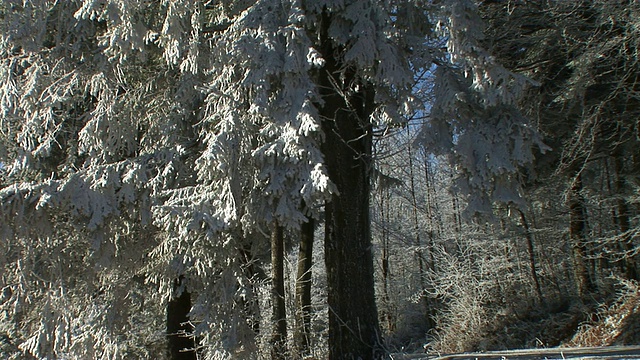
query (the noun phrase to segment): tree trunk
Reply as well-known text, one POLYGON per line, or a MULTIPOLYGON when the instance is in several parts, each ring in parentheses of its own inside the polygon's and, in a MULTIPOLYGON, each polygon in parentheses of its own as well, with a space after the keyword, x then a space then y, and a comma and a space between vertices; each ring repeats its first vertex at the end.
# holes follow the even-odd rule
POLYGON ((570 190, 569 197, 570 223, 570 237, 573 254, 574 274, 578 295, 582 297, 595 288, 588 271, 586 255, 586 210, 582 199, 580 193, 582 189, 582 182, 581 177, 579 174, 575 179, 570 190))
MULTIPOLYGON (((413 220, 415 241, 414 245, 416 249, 415 254, 418 267, 418 282, 420 289, 420 301, 424 312, 423 314, 425 323, 428 324, 428 328, 430 329, 435 325, 432 320, 432 311, 426 295, 427 294, 426 273, 427 267, 434 265, 432 264, 425 264, 424 257, 422 240, 420 235, 421 227, 419 222, 417 196, 415 186, 415 179, 413 165, 413 152, 410 142, 407 148, 409 170, 410 190, 413 220)), ((410 131, 407 127, 407 132, 410 137, 410 131)))
POLYGON ((272 289, 271 293, 273 310, 272 316, 273 322, 273 331, 271 340, 272 344, 271 355, 272 359, 287 359, 287 354, 286 349, 287 331, 285 297, 284 274, 284 239, 283 228, 278 225, 277 221, 274 221, 271 237, 271 254, 272 276, 272 289))
POLYGON ((620 232, 620 246, 623 254, 622 263, 624 275, 627 279, 638 280, 638 269, 633 254, 635 246, 632 238, 629 233, 630 227, 630 219, 629 221, 630 210, 625 195, 625 183, 623 177, 623 164, 622 153, 617 153, 614 159, 616 176, 616 187, 617 209, 616 219, 620 232))
POLYGON ((430 162, 425 148, 420 148, 423 149, 422 155, 424 159, 424 178, 426 191, 425 194, 427 205, 426 203, 427 212, 429 244, 429 256, 431 264, 435 266, 434 250, 435 246, 435 239, 441 236, 442 226, 442 219, 439 215, 437 200, 430 172, 430 162))
MULTIPOLYGON (((326 131, 328 144, 334 144, 330 150, 326 146, 325 159, 331 178, 336 185, 340 195, 333 195, 325 210, 325 259, 327 271, 329 315, 329 342, 330 346, 329 359, 374 359, 374 350, 378 345, 379 328, 375 300, 369 216, 369 180, 367 175, 368 167, 363 159, 358 159, 333 131, 326 131)), ((340 133, 345 134, 344 126, 340 125, 340 133)), ((349 139, 358 138, 349 135, 349 139)))
POLYGON ((294 340, 298 357, 303 358, 310 354, 311 310, 312 265, 312 255, 314 236, 314 228, 315 222, 313 218, 308 217, 308 221, 301 225, 299 250, 297 264, 297 269, 295 303, 296 308, 294 340))
POLYGON ((170 360, 196 360, 195 341, 191 333, 192 329, 190 324, 188 315, 191 308, 191 295, 184 287, 183 283, 184 279, 181 275, 178 279, 174 280, 174 297, 169 300, 167 307, 167 316, 166 325, 168 348, 168 355, 170 360))
POLYGON ((364 82, 355 75, 355 71, 336 59, 340 54, 340 49, 335 49, 328 33, 330 16, 325 9, 320 30, 321 50, 326 63, 319 75, 319 84, 323 102, 320 112, 325 139, 322 148, 328 173, 338 192, 332 196, 325 206, 325 258, 328 288, 329 332, 329 359, 373 359, 381 357, 378 316, 375 300, 369 206, 370 188, 370 173, 372 149, 372 127, 369 117, 372 113, 374 92, 364 82))
POLYGON ((395 324, 392 306, 389 291, 389 286, 391 274, 390 269, 390 232, 388 228, 390 225, 390 204, 391 198, 388 186, 383 186, 380 192, 380 207, 382 230, 381 236, 382 238, 381 265, 381 272, 383 287, 383 301, 384 309, 382 310, 387 326, 387 331, 392 333, 395 329, 395 324))
POLYGON ((527 248, 530 268, 532 279, 534 283, 536 291, 537 296, 540 304, 545 305, 545 303, 536 269, 536 263, 534 247, 534 242, 533 235, 530 229, 528 222, 524 213, 522 210, 518 209, 525 232, 525 237, 527 244, 527 248))

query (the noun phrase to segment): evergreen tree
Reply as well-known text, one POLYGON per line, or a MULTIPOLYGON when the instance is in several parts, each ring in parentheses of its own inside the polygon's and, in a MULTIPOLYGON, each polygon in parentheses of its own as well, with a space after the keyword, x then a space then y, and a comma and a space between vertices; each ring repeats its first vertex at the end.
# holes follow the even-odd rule
MULTIPOLYGON (((141 339, 153 339, 154 332, 163 330, 163 309, 173 292, 173 281, 181 273, 165 258, 163 268, 175 276, 151 278, 144 267, 155 247, 164 245, 165 234, 156 226, 153 206, 163 191, 189 182, 191 128, 199 97, 194 87, 195 74, 176 69, 190 60, 188 44, 193 40, 186 29, 166 24, 182 24, 189 28, 194 7, 147 2, 113 1, 109 5, 88 1, 41 1, 27 2, 9 1, 2 4, 2 38, 0 42, 1 114, 0 161, 2 165, 1 215, 3 262, 2 286, 10 296, 3 301, 2 333, 18 346, 10 356, 105 358, 154 357, 163 353, 162 346, 140 346, 141 339), (154 293, 152 283, 159 279, 164 291, 154 293)), ((179 261, 183 252, 169 255, 179 261)))
MULTIPOLYGON (((469 212, 490 212, 493 201, 519 202, 517 169, 532 161, 532 144, 544 148, 515 104, 528 80, 498 64, 483 47, 481 22, 473 1, 368 1, 240 0, 233 1, 39 0, 27 2, 9 0, 0 4, 0 200, 1 308, 0 334, 15 345, 7 356, 45 358, 150 358, 168 352, 172 358, 201 356, 206 359, 257 356, 256 257, 269 241, 264 231, 274 224, 274 299, 282 301, 282 233, 307 229, 325 211, 325 261, 328 283, 329 359, 381 358, 383 354, 375 295, 369 205, 373 166, 374 131, 405 123, 410 116, 431 110, 421 141, 459 163, 458 189, 469 198, 469 212), (417 74, 436 72, 436 102, 425 109, 424 88, 417 74)), ((282 303, 275 301, 277 321, 284 320, 282 303)), ((282 344, 286 328, 282 325, 273 340, 282 344)))
POLYGON ((531 78, 540 84, 537 90, 527 93, 522 104, 530 117, 536 119, 544 140, 553 150, 535 161, 535 171, 530 173, 529 185, 534 188, 545 187, 545 182, 539 180, 554 175, 564 179, 566 204, 570 212, 569 229, 574 248, 577 289, 593 288, 596 274, 589 270, 587 257, 602 257, 620 266, 625 277, 632 279, 637 278, 637 244, 628 221, 636 215, 628 206, 633 175, 637 173, 637 138, 634 134, 638 112, 638 98, 636 94, 636 80, 640 71, 635 57, 637 53, 637 4, 625 1, 582 1, 567 3, 560 1, 533 1, 508 9, 500 4, 487 2, 481 8, 490 25, 488 31, 489 39, 495 38, 499 32, 508 40, 487 42, 496 56, 518 72, 531 78), (589 200, 585 195, 602 182, 610 183, 605 189, 600 189, 603 198, 594 201, 606 204, 614 218, 606 222, 589 218, 589 200), (588 225, 592 220, 595 227, 610 228, 605 236, 591 235, 588 225), (595 175, 603 170, 606 176, 595 175))

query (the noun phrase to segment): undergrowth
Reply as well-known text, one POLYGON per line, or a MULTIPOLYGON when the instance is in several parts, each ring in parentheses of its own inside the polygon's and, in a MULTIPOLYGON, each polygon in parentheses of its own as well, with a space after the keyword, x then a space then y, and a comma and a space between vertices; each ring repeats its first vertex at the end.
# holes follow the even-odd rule
POLYGON ((436 332, 436 336, 427 343, 426 348, 428 352, 439 353, 450 353, 474 351, 485 351, 530 348, 541 348, 561 346, 578 347, 640 344, 640 289, 638 282, 617 278, 610 278, 598 294, 591 294, 588 299, 568 298, 549 299, 545 305, 530 305, 513 303, 509 308, 498 311, 485 311, 484 315, 474 312, 471 317, 483 325, 472 329, 463 315, 448 318, 436 332))

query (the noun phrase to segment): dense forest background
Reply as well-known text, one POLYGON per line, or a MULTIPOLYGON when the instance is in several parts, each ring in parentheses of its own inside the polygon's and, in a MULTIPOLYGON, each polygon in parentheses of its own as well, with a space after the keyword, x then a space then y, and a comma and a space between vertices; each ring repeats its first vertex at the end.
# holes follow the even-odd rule
POLYGON ((383 358, 392 352, 455 352, 566 345, 638 344, 640 302, 639 191, 640 181, 640 4, 631 0, 557 1, 553 0, 325 1, 3 0, 0 11, 0 356, 9 359, 118 359, 383 358))

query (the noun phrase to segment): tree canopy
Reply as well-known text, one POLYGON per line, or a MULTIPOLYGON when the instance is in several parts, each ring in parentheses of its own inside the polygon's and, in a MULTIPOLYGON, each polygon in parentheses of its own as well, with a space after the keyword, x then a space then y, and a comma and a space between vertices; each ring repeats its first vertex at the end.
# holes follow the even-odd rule
MULTIPOLYGON (((8 0, 0 4, 0 145, 0 337, 4 338, 0 354, 15 358, 147 358, 164 354, 167 326, 162 319, 178 298, 187 299, 187 331, 176 335, 193 339, 192 353, 206 359, 258 357, 263 328, 265 268, 284 262, 274 251, 269 265, 269 237, 285 245, 314 230, 313 223, 323 223, 327 310, 329 358, 375 358, 385 353, 378 316, 377 253, 391 251, 390 207, 401 188, 410 192, 412 240, 419 270, 418 298, 441 295, 434 253, 452 261, 439 267, 451 272, 457 260, 448 252, 453 236, 436 245, 437 232, 436 183, 448 183, 459 251, 463 219, 504 221, 502 209, 518 208, 529 233, 525 214, 542 178, 535 174, 567 174, 574 200, 585 193, 576 180, 583 176, 588 189, 594 182, 584 170, 603 153, 615 162, 616 192, 632 193, 630 184, 618 179, 636 174, 637 63, 636 6, 535 1, 505 5, 499 2, 463 0, 428 1, 286 0, 188 1, 90 0, 8 0), (413 168, 425 170, 425 184, 418 183, 413 168), (428 226, 418 215, 426 208, 428 226)), ((618 197, 616 224, 623 234, 621 254, 636 253, 629 201, 618 197)), ((586 210, 573 201, 569 228, 586 230, 586 210)), ((536 276, 533 242, 529 236, 532 272, 536 276)), ((383 271, 385 301, 389 300, 387 272, 383 271)), ((585 237, 571 230, 579 250, 585 237)), ((630 276, 638 264, 626 262, 630 276)))

